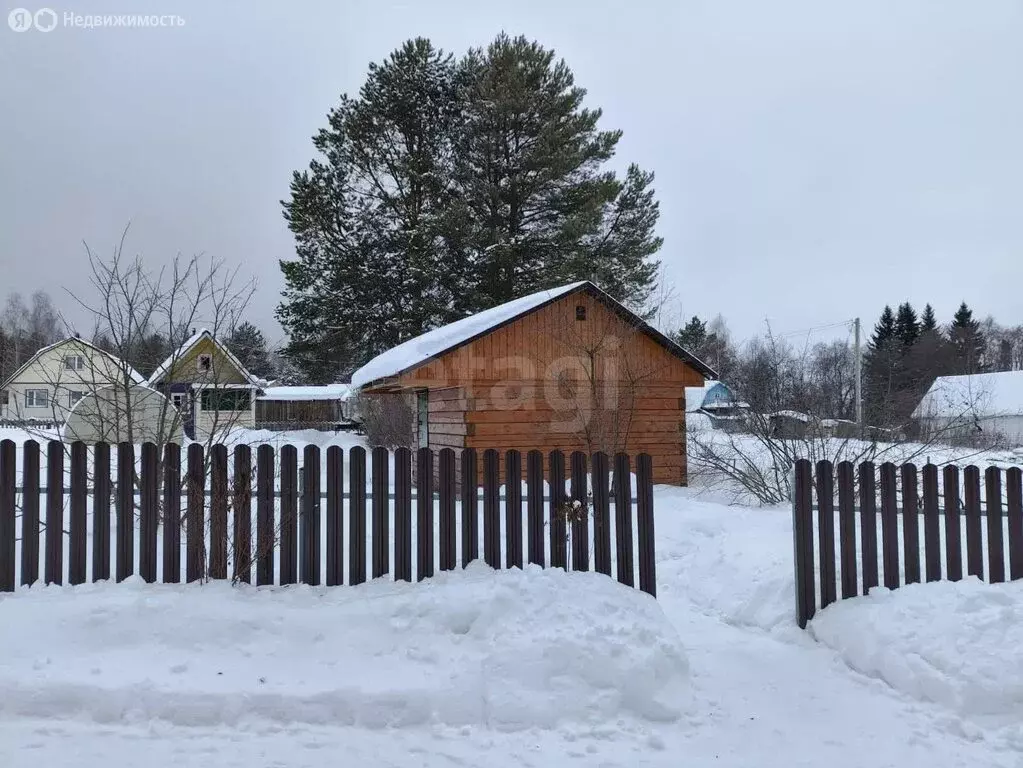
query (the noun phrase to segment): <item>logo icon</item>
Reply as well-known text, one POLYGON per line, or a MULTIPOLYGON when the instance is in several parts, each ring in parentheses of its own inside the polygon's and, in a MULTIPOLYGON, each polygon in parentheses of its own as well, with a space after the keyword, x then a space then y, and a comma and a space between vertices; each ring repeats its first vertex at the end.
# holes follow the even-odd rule
POLYGON ((48 32, 53 30, 57 24, 57 14, 51 9, 47 8, 43 8, 34 13, 34 23, 37 29, 42 32, 48 32))
POLYGON ((33 15, 31 11, 23 8, 15 8, 8 14, 8 23, 10 28, 17 32, 23 32, 32 28, 33 24, 33 15))

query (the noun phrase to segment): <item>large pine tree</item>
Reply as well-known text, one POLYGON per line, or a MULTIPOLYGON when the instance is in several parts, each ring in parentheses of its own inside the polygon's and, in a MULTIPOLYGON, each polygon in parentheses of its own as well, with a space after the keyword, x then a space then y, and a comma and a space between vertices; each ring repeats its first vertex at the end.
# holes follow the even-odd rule
POLYGON ((896 324, 896 317, 890 306, 886 305, 869 340, 864 358, 864 410, 867 423, 874 426, 887 426, 895 421, 893 398, 897 385, 901 347, 901 341, 898 336, 896 324))
POLYGON ((980 323, 973 318, 973 312, 963 301, 954 316, 949 332, 951 372, 957 374, 969 374, 981 372, 987 369, 984 364, 984 356, 986 349, 986 342, 980 328, 980 323))
POLYGON ((458 63, 423 39, 411 40, 382 63, 372 65, 358 97, 344 96, 313 143, 319 154, 306 171, 295 173, 283 212, 296 238, 296 259, 281 262, 286 288, 277 315, 289 336, 288 353, 311 379, 326 381, 344 375, 376 353, 431 328, 525 294, 573 280, 592 278, 619 300, 641 310, 653 289, 661 240, 654 233, 659 214, 650 174, 632 165, 622 179, 606 168, 622 133, 597 129, 601 112, 583 107, 585 91, 577 86, 566 64, 536 42, 500 35, 488 48, 472 50, 458 63))

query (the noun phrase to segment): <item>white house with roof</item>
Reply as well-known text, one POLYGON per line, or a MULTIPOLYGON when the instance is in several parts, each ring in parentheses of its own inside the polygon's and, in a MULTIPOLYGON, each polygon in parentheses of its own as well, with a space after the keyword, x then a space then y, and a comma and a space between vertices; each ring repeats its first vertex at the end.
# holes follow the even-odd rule
POLYGON ((1002 372, 938 377, 924 396, 912 415, 925 435, 955 438, 988 436, 1003 440, 1012 445, 1023 445, 1023 370, 1002 372))
POLYGON ((166 395, 181 414, 185 434, 191 439, 204 439, 215 432, 237 426, 251 428, 255 426, 256 398, 270 383, 249 372, 236 356, 206 328, 196 332, 165 359, 150 377, 146 385, 166 395))
POLYGON ((73 408, 89 394, 114 387, 123 388, 144 384, 144 379, 130 365, 87 341, 78 337, 71 337, 42 348, 0 385, 0 415, 7 420, 34 422, 63 423, 73 408))

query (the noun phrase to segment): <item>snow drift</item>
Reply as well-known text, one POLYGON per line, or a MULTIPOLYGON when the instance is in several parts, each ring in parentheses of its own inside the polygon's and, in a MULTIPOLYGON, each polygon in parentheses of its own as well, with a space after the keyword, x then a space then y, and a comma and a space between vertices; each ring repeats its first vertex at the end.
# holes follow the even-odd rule
POLYGON ((853 669, 878 678, 915 699, 937 703, 963 716, 1003 716, 1018 723, 1023 716, 1023 582, 991 585, 972 577, 963 581, 910 585, 894 591, 881 588, 874 589, 869 596, 838 602, 820 613, 810 624, 811 633, 821 642, 835 649, 853 669))
POLYGON ((502 730, 555 727, 566 722, 608 722, 622 717, 651 721, 676 721, 686 708, 689 668, 678 636, 654 599, 601 575, 536 569, 495 572, 476 565, 415 585, 375 582, 352 588, 233 588, 228 585, 146 585, 135 579, 120 585, 36 588, 0 598, 0 714, 5 716, 84 717, 104 723, 160 719, 179 725, 233 724, 250 719, 381 728, 436 724, 455 726, 481 725, 502 730))

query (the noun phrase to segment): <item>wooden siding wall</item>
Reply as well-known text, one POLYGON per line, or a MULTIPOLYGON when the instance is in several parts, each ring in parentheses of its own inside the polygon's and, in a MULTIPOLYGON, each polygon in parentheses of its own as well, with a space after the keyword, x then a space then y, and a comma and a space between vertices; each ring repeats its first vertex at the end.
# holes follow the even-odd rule
POLYGON ((573 451, 644 452, 652 456, 655 482, 686 483, 684 388, 705 383, 701 374, 588 295, 574 294, 499 329, 411 372, 400 381, 406 387, 429 387, 430 448, 507 448, 573 451), (586 307, 586 320, 576 320, 576 306, 586 307), (579 392, 591 395, 583 401, 575 398, 579 392))

